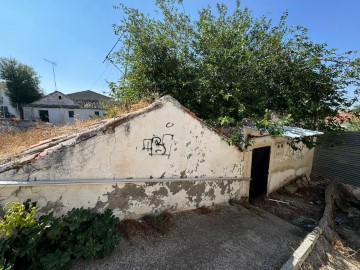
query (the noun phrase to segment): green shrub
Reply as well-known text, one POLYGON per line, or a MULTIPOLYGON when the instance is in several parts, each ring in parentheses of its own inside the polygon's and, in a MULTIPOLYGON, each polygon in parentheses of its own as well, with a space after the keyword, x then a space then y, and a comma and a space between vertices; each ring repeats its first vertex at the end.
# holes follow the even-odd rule
POLYGON ((54 217, 51 213, 40 217, 33 226, 23 227, 17 227, 17 233, 5 238, 0 239, 0 269, 6 269, 10 266, 16 269, 65 269, 69 268, 70 261, 77 258, 90 259, 102 258, 110 254, 120 240, 120 236, 116 227, 119 221, 113 215, 111 210, 106 210, 103 214, 95 213, 88 209, 79 208, 81 209, 73 209, 66 214, 58 218, 54 217))
POLYGON ((4 221, 0 221, 0 231, 4 232, 7 237, 10 236, 11 232, 17 229, 31 227, 36 225, 35 215, 36 213, 36 207, 33 205, 31 205, 27 202, 23 204, 17 202, 13 202, 10 207, 10 203, 6 203, 4 210, 8 209, 4 216, 4 221))

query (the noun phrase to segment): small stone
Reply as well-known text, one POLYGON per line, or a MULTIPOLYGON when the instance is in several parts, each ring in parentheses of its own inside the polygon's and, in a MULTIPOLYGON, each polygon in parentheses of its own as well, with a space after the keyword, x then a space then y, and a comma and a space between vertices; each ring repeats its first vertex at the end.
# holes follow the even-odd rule
POLYGON ((297 192, 298 188, 297 186, 293 185, 289 185, 285 187, 285 190, 289 192, 291 194, 293 194, 297 192))

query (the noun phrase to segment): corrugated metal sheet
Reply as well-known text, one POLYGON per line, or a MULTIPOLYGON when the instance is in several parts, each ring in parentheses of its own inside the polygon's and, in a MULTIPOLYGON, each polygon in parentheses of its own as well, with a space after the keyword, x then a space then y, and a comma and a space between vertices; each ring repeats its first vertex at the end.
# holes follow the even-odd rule
MULTIPOLYGON (((283 136, 289 138, 299 138, 311 136, 322 135, 323 133, 324 132, 314 131, 297 127, 287 126, 282 126, 284 127, 279 127, 279 129, 283 129, 284 133, 283 136)), ((245 126, 245 128, 249 128, 255 130, 260 130, 255 126, 245 126)))
POLYGON ((315 175, 321 175, 329 178, 338 180, 338 181, 360 187, 360 132, 347 132, 341 135, 338 135, 327 133, 319 137, 319 146, 316 147, 314 157, 312 173, 315 175))
POLYGON ((284 127, 284 137, 293 138, 300 138, 310 136, 320 135, 324 133, 322 132, 314 131, 297 127, 285 126, 284 127))

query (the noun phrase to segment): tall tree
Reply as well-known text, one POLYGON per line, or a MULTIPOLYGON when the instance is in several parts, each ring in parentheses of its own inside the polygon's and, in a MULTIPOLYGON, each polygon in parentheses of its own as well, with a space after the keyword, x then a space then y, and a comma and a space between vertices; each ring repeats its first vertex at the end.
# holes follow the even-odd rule
POLYGON ((117 84, 110 83, 113 94, 122 99, 136 100, 153 93, 172 95, 202 118, 214 124, 239 125, 243 119, 249 118, 259 122, 269 110, 281 115, 292 115, 292 124, 310 129, 339 129, 339 124, 325 121, 326 117, 336 116, 339 110, 343 110, 353 104, 354 100, 347 98, 347 90, 351 85, 358 93, 360 84, 360 59, 352 52, 338 53, 337 50, 328 48, 327 44, 319 44, 310 40, 306 28, 299 26, 289 28, 286 24, 286 11, 277 24, 267 17, 254 18, 249 10, 241 8, 239 0, 234 11, 230 13, 224 4, 218 4, 215 12, 209 7, 199 11, 199 18, 195 21, 183 12, 179 0, 158 0, 157 5, 161 19, 151 18, 137 10, 122 5, 118 6, 125 14, 120 25, 114 26, 115 34, 119 35, 122 46, 113 56, 113 60, 123 67, 124 73, 117 84))
POLYGON ((21 117, 23 118, 23 114, 22 105, 30 103, 42 97, 43 93, 39 86, 40 82, 39 75, 35 72, 33 68, 25 64, 19 63, 16 59, 12 58, 0 58, 0 79, 5 81, 7 90, 6 89, 6 94, 9 98, 12 105, 19 108, 21 117))
POLYGON ((360 105, 358 105, 354 106, 354 107, 351 111, 355 113, 358 113, 359 115, 360 111, 360 105))

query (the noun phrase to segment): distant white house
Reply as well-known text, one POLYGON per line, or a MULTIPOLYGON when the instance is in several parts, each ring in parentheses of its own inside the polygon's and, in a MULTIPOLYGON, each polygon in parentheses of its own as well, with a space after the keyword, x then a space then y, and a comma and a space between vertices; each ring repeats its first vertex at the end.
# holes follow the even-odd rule
POLYGON ((6 89, 6 84, 1 82, 0 83, 0 118, 6 118, 19 117, 19 113, 17 109, 12 106, 8 97, 5 93, 6 89))
POLYGON ((108 97, 89 90, 87 90, 66 95, 58 91, 56 91, 34 102, 23 107, 25 120, 36 121, 36 120, 40 121, 49 122, 55 124, 60 124, 71 123, 78 119, 87 119, 96 116, 104 116, 105 110, 101 106, 101 100, 105 101, 111 99, 108 97))

